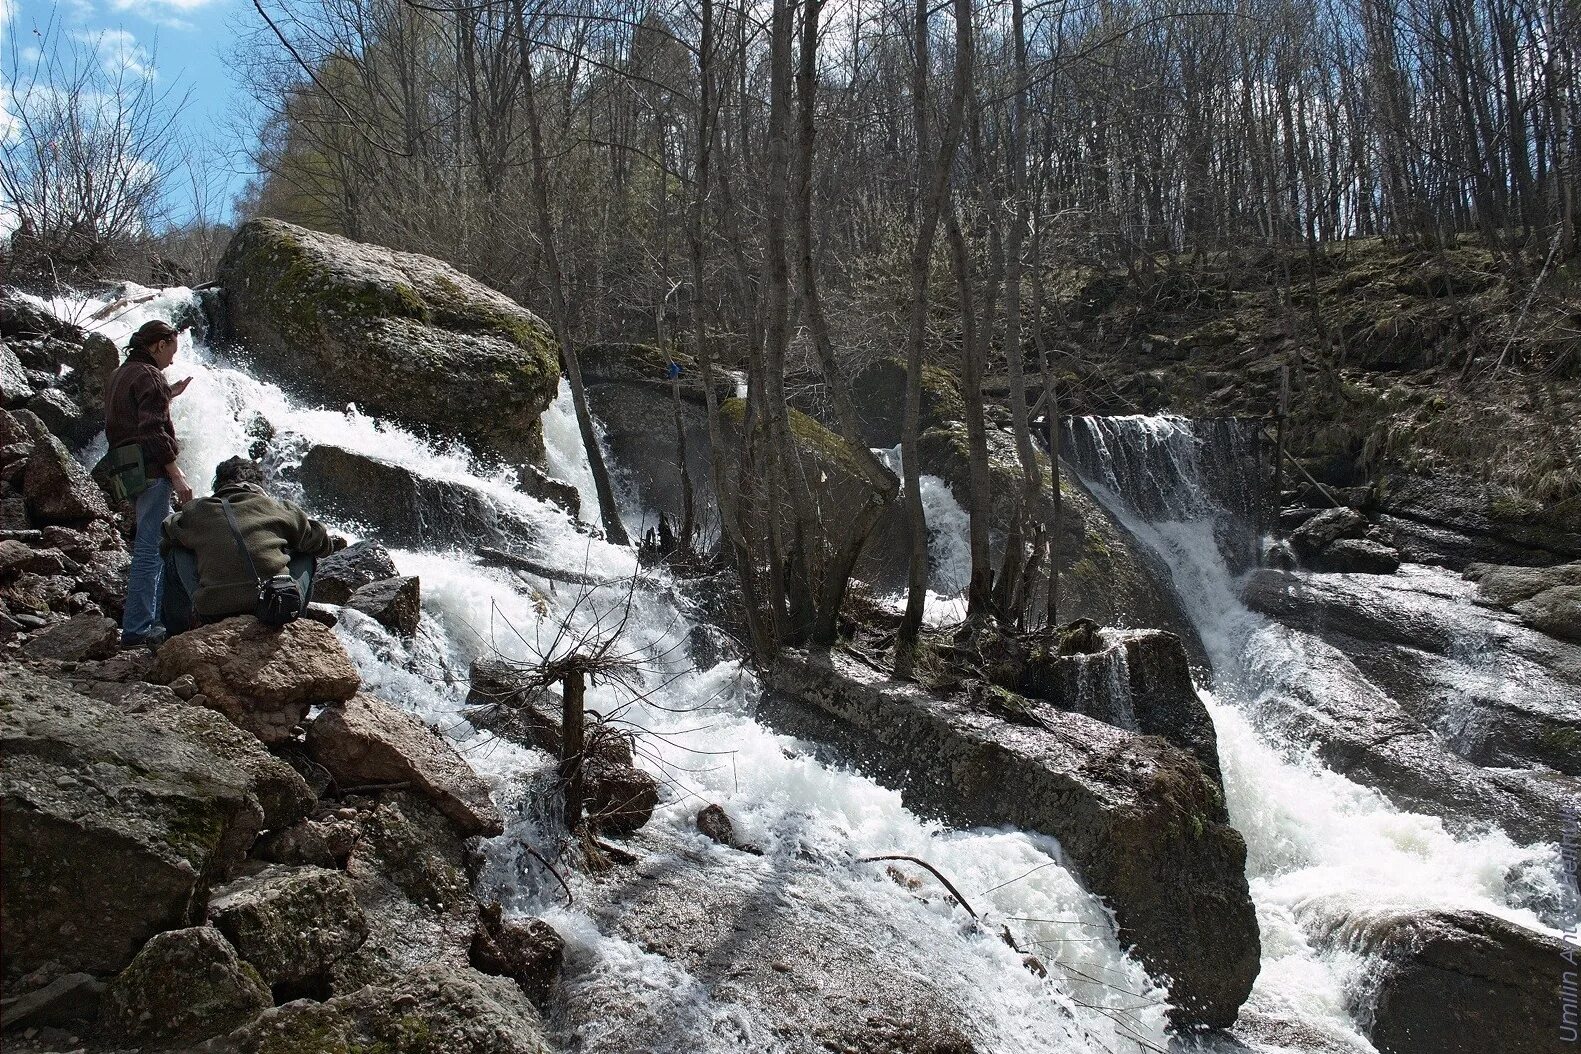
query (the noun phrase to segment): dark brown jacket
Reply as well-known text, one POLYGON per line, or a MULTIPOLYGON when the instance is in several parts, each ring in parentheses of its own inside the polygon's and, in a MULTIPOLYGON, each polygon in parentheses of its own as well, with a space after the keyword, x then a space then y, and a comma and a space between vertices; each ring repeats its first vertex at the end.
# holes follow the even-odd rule
POLYGON ((110 448, 137 441, 142 448, 149 478, 166 477, 165 466, 175 461, 180 448, 170 414, 171 389, 162 372, 146 351, 133 351, 112 376, 106 395, 106 433, 110 448))
POLYGON ((194 551, 199 580, 192 607, 204 621, 255 611, 257 600, 257 582, 249 572, 224 515, 221 499, 227 499, 258 576, 266 578, 285 573, 290 559, 300 554, 323 558, 332 552, 327 529, 291 502, 275 499, 249 483, 223 487, 213 495, 190 503, 163 522, 164 542, 194 551))

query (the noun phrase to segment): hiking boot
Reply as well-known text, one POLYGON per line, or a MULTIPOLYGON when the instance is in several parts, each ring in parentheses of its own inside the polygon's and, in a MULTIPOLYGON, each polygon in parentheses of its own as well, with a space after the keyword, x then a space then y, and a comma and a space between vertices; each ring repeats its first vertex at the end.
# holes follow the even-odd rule
POLYGON ((131 635, 123 633, 120 639, 120 648, 129 649, 139 647, 146 647, 150 650, 156 650, 167 638, 168 634, 164 627, 156 626, 147 633, 140 635, 131 635))

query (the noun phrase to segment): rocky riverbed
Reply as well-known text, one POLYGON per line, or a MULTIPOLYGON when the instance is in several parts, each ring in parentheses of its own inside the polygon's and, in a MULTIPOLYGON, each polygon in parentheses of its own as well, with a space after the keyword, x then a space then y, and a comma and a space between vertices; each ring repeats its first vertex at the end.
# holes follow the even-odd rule
MULTIPOLYGON (((861 622, 839 649, 789 654, 759 680, 730 639, 740 617, 727 579, 648 568, 602 539, 564 400, 541 378, 541 323, 434 262, 264 223, 237 236, 220 295, 116 293, 70 304, 9 296, 0 305, 0 790, 4 812, 4 1026, 8 1048, 38 1050, 781 1051, 1093 1051, 1189 1044, 1220 1051, 1540 1051, 1545 1038, 1526 1027, 1576 905, 1574 863, 1558 851, 1581 774, 1572 701, 1581 681, 1572 539, 1479 519, 1449 497, 1303 487, 1280 497, 1289 544, 1262 562, 1238 495, 1237 425, 1127 418, 1101 426, 1113 472, 1092 472, 1094 444, 1072 444, 1064 554, 1073 623, 1057 636, 989 640, 965 660, 942 637, 921 684, 895 683, 861 622), (203 322, 185 355, 200 377, 177 411, 197 480, 233 452, 261 458, 277 486, 360 541, 322 566, 312 616, 277 633, 239 617, 173 639, 155 655, 115 648, 127 522, 87 473, 112 338, 155 309, 203 322), (626 678, 591 688, 593 842, 566 836, 554 774, 559 698, 533 686, 568 632, 618 634, 636 658, 626 678), (409 369, 512 369, 533 382, 485 407, 448 381, 424 386, 420 413, 396 399, 381 366, 416 336, 426 357, 409 369), (313 346, 314 382, 287 393, 265 378, 304 376, 303 311, 334 337, 313 346), (304 288, 286 280, 309 264, 324 277, 304 288)), ((628 509, 678 512, 677 412, 690 459, 702 440, 699 391, 659 383, 650 348, 590 348, 584 366, 628 509)), ((932 376, 924 470, 935 590, 956 590, 959 397, 932 376)), ((882 597, 907 538, 891 516, 861 558, 871 595, 882 597)), ((874 448, 890 446, 882 377, 860 384, 874 448)), ((809 418, 801 436, 834 480, 847 451, 809 418)), ((1007 433, 995 426, 996 473, 1013 472, 1007 433)), ((705 462, 687 472, 710 504, 705 462)))

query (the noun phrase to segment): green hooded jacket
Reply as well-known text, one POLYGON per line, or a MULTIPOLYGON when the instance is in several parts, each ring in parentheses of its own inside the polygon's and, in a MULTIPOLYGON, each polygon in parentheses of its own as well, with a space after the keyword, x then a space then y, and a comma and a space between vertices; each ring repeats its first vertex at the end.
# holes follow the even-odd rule
POLYGON ((212 496, 191 502, 165 520, 163 527, 164 545, 188 548, 195 554, 199 581, 193 600, 194 611, 205 621, 253 612, 257 606, 258 581, 251 575, 227 523, 221 499, 227 500, 259 576, 265 579, 286 572, 290 559, 296 555, 328 556, 332 550, 328 530, 292 502, 275 499, 253 484, 239 483, 223 487, 212 496))

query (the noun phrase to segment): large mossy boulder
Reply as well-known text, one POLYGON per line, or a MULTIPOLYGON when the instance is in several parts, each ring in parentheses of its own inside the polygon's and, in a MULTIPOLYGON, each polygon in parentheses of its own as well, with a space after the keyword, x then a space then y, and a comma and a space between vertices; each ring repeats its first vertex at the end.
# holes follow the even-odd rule
POLYGON ((1084 885, 1113 909, 1121 945, 1132 946, 1145 967, 1169 985, 1174 1018, 1180 1025, 1229 1027, 1246 1000, 1259 970, 1260 934, 1245 872, 1246 845, 1225 819, 1222 790, 1194 755, 1155 736, 1145 735, 1006 692, 983 705, 964 693, 944 694, 889 679, 842 653, 786 653, 770 672, 762 716, 788 734, 831 742, 882 782, 899 787, 909 807, 967 827, 1008 825, 1053 835, 1084 885))
POLYGON ((304 784, 253 740, 208 709, 174 704, 138 714, 89 697, 25 667, 10 665, 0 671, 0 802, 5 832, 3 882, 4 969, 7 977, 20 976, 46 963, 103 976, 123 968, 152 934, 196 921, 209 886, 239 863, 266 822, 293 823, 312 799, 304 784))
POLYGON ((439 260, 358 242, 270 219, 254 219, 237 230, 217 268, 231 337, 243 343, 259 367, 280 382, 336 404, 354 403, 371 414, 397 416, 403 423, 466 439, 485 452, 516 461, 542 459, 541 415, 556 395, 560 371, 557 345, 548 327, 535 314, 439 260))

